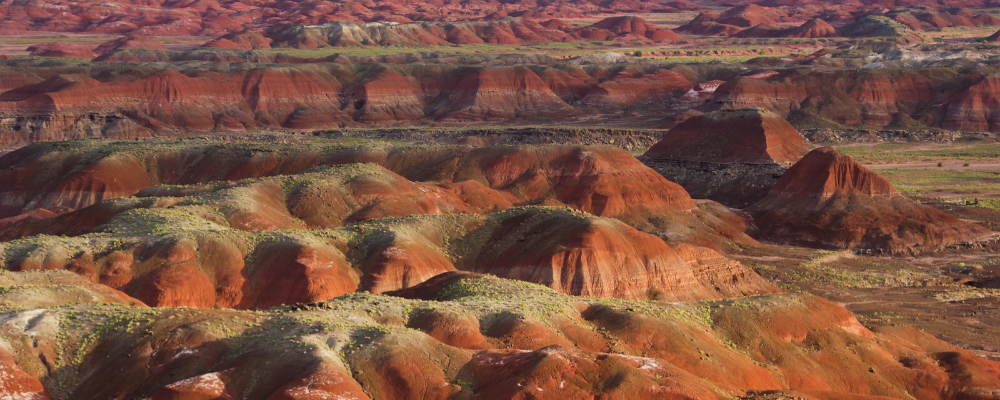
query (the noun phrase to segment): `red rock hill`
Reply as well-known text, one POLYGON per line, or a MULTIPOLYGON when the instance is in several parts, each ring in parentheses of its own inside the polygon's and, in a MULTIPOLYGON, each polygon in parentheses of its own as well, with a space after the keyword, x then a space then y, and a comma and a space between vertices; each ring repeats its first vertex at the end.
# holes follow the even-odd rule
POLYGON ((827 248, 854 249, 868 249, 879 252, 898 253, 912 252, 924 248, 934 248, 976 239, 989 234, 988 230, 961 220, 934 208, 914 202, 899 193, 888 181, 832 148, 824 147, 812 151, 785 173, 766 197, 749 208, 760 231, 760 237, 766 240, 827 248))
POLYGON ((57 57, 80 58, 93 59, 96 55, 90 46, 61 42, 49 42, 30 46, 27 49, 31 55, 49 57, 57 57))
POLYGON ((167 50, 164 46, 155 40, 145 36, 133 34, 130 34, 114 40, 103 43, 94 50, 98 54, 105 54, 120 49, 140 49, 163 50, 167 50))
POLYGON ((725 110, 692 117, 679 124, 667 132, 662 140, 648 150, 643 157, 655 159, 667 159, 722 163, 780 163, 795 162, 808 151, 805 142, 792 125, 778 114, 762 109, 743 109, 739 110, 725 110))

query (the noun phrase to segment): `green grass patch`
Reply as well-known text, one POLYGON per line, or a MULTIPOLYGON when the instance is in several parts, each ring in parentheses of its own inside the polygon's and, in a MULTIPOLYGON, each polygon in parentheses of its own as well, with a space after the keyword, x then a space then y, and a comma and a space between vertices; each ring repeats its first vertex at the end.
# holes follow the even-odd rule
POLYGON ((1000 193, 1000 171, 994 170, 925 169, 884 169, 876 172, 885 178, 903 193, 914 195, 920 195, 930 191, 939 190, 950 190, 959 191, 968 190, 985 191, 1000 193))
POLYGON ((960 160, 976 162, 994 162, 1000 159, 1000 145, 993 143, 984 143, 980 142, 966 143, 961 142, 928 148, 926 143, 885 143, 873 145, 854 145, 837 147, 837 150, 850 156, 862 164, 889 164, 911 162, 936 162, 944 160, 960 160))

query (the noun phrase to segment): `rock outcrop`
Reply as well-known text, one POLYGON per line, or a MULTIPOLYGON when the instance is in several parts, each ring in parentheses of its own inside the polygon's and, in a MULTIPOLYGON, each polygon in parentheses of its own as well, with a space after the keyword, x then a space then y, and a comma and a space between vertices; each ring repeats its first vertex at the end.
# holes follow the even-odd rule
POLYGON ((271 48, 270 44, 274 41, 265 36, 260 32, 252 30, 247 30, 242 32, 228 34, 217 38, 205 43, 202 47, 225 49, 254 50, 271 48))
POLYGON ((692 89, 694 85, 689 79, 680 73, 672 70, 660 70, 647 74, 641 74, 625 69, 617 73, 610 79, 595 86, 580 100, 581 104, 596 108, 625 108, 660 102, 665 102, 680 96, 678 94, 692 89))
MULTIPOLYGON (((615 121, 624 110, 648 116, 666 114, 671 124, 694 111, 764 107, 802 126, 898 126, 907 124, 967 131, 998 131, 987 106, 1000 96, 992 77, 973 70, 938 68, 879 69, 819 68, 768 68, 737 75, 738 70, 724 66, 668 67, 617 54, 612 59, 582 58, 566 62, 544 57, 525 59, 485 56, 471 65, 452 65, 447 61, 415 54, 349 58, 339 55, 321 59, 296 59, 273 52, 202 50, 182 52, 125 48, 104 55, 106 61, 144 61, 150 64, 102 62, 80 66, 23 59, 0 70, 0 146, 20 146, 34 141, 89 137, 132 139, 154 136, 178 136, 201 132, 240 132, 277 129, 310 131, 367 125, 419 125, 445 123, 542 124, 615 121), (628 65, 606 64, 617 59, 637 61, 628 65), (222 67, 235 62, 248 68, 222 67)), ((821 52, 802 61, 845 60, 824 58, 821 52)))
POLYGON ((780 27, 772 24, 760 24, 731 35, 733 37, 785 38, 813 38, 836 37, 841 35, 837 29, 821 19, 816 18, 808 21, 797 27, 787 28, 780 27))
POLYGON ((759 237, 765 240, 831 249, 851 249, 884 253, 907 253, 975 240, 992 232, 931 207, 917 203, 900 194, 888 181, 832 148, 824 147, 812 151, 781 176, 767 196, 748 209, 759 229, 759 237))
POLYGON ((885 16, 876 16, 872 15, 861 18, 849 25, 842 27, 841 31, 845 36, 852 37, 890 37, 914 43, 921 43, 927 41, 924 37, 907 26, 900 23, 885 16))
POLYGON ((44 309, 6 311, 0 321, 0 368, 6 375, 0 386, 2 395, 45 399, 66 394, 73 398, 216 399, 220 398, 307 399, 336 397, 391 399, 467 397, 534 398, 624 397, 721 399, 757 393, 812 399, 847 397, 904 398, 913 396, 973 398, 1000 385, 1000 366, 906 326, 870 331, 841 306, 809 294, 787 294, 700 303, 624 302, 566 296, 541 286, 475 274, 451 272, 434 277, 425 284, 387 296, 363 294, 251 313, 230 310, 171 308, 152 310, 88 303, 44 309), (45 367, 46 360, 62 360, 61 356, 74 361, 51 373, 45 367), (608 375, 621 379, 616 385, 606 385, 608 375))
MULTIPOLYGON (((330 232, 336 236, 332 241, 294 226, 288 231, 254 233, 234 223, 227 227, 197 217, 198 208, 171 207, 127 210, 86 233, 60 245, 42 237, 26 238, 23 243, 0 247, 12 259, 2 267, 22 272, 43 269, 68 269, 134 297, 154 307, 219 307, 261 310, 280 305, 322 301, 363 289, 375 293, 412 287, 440 273, 458 270, 478 271, 541 284, 568 294, 634 299, 697 300, 772 293, 778 290, 746 267, 709 249, 688 244, 669 245, 660 238, 637 230, 617 220, 551 208, 518 208, 491 215, 432 216, 416 217, 427 212, 419 209, 401 222, 379 222, 379 232, 347 227, 330 232), (82 255, 73 256, 69 248, 84 248, 82 255), (160 240, 156 232, 167 233, 171 239, 160 240), (42 247, 32 251, 25 247, 28 243, 42 247)), ((265 214, 243 212, 241 218, 262 221, 265 214)), ((160 197, 156 203, 169 203, 169 199, 160 197)))
POLYGON ((692 117, 670 129, 659 142, 653 146, 641 157, 644 163, 655 169, 670 180, 678 183, 696 198, 708 198, 735 207, 744 207, 764 197, 785 169, 807 153, 808 149, 804 140, 790 123, 777 114, 763 109, 739 109, 718 111, 692 117))
POLYGON ((380 292, 413 286, 439 273, 458 270, 480 271, 543 284, 566 293, 627 298, 704 299, 773 292, 775 288, 743 266, 706 247, 728 240, 751 244, 741 218, 730 211, 697 204, 681 189, 618 148, 577 146, 356 148, 297 146, 255 155, 235 146, 108 145, 95 143, 104 154, 91 154, 85 147, 63 153, 58 145, 32 145, 0 159, 8 162, 4 179, 12 189, 4 193, 14 216, 0 221, 5 239, 25 238, 0 249, 7 254, 5 268, 14 270, 71 269, 154 306, 258 308, 323 300, 360 290, 380 292), (308 229, 339 229, 327 239, 309 233, 308 229), (56 235, 71 235, 72 244, 48 243, 56 235), (28 189, 31 174, 50 183, 28 189), (361 221, 380 225, 376 231, 351 225, 361 221), (40 165, 59 165, 63 166, 32 174, 40 165), (16 212, 17 199, 31 199, 16 212), (663 239, 635 228, 662 233, 663 239), (168 181, 183 185, 154 186, 168 181), (386 224, 386 218, 404 218, 386 224))
POLYGON ((805 142, 792 125, 778 114, 762 109, 738 109, 718 111, 692 117, 669 130, 660 141, 645 153, 643 157, 721 163, 794 163, 808 151, 805 142))
POLYGON ((943 128, 960 131, 1000 132, 1000 119, 991 110, 1000 104, 1000 76, 994 74, 980 78, 964 89, 957 93, 947 108, 941 122, 943 128))
POLYGON ((647 40, 655 42, 670 41, 676 42, 684 40, 671 30, 657 26, 640 18, 632 16, 605 18, 590 26, 573 32, 584 40, 597 40, 602 41, 611 40, 628 42, 638 40, 647 40))
POLYGON ((731 8, 720 14, 715 20, 715 22, 722 24, 746 28, 762 24, 771 24, 781 22, 785 22, 788 18, 787 14, 780 9, 769 7, 762 7, 755 4, 748 4, 731 8))
POLYGON ((130 34, 119 38, 106 42, 98 46, 94 51, 96 54, 104 54, 121 49, 138 49, 161 50, 167 50, 164 46, 152 38, 140 35, 130 34))
POLYGON ((1000 19, 987 13, 975 14, 961 7, 943 7, 934 9, 919 7, 921 8, 901 8, 889 11, 883 15, 915 31, 925 31, 942 28, 953 27, 975 27, 1000 25, 1000 19))
POLYGON ((422 0, 407 3, 397 1, 375 4, 361 4, 339 1, 304 4, 295 0, 278 0, 264 3, 251 0, 235 0, 218 4, 203 1, 177 2, 162 1, 116 0, 101 3, 83 4, 68 0, 55 0, 44 3, 0 4, 0 35, 21 35, 33 31, 108 35, 137 34, 149 36, 222 36, 241 32, 250 27, 274 27, 288 25, 321 25, 332 22, 369 23, 393 23, 406 24, 415 21, 428 21, 445 23, 475 21, 496 20, 506 16, 515 16, 529 19, 580 18, 605 15, 609 13, 648 13, 672 10, 701 9, 686 2, 677 2, 678 8, 659 2, 645 0, 626 3, 603 3, 592 0, 578 0, 564 1, 557 5, 511 4, 503 6, 467 1, 445 4, 422 0))
POLYGON ((532 71, 525 67, 496 67, 475 70, 456 81, 448 91, 452 111, 445 116, 446 120, 460 121, 481 120, 507 120, 513 118, 533 118, 554 116, 567 117, 572 116, 578 112, 562 100, 532 71))
MULTIPOLYGON (((120 304, 135 307, 145 307, 144 303, 110 287, 93 282, 96 271, 93 258, 77 257, 71 261, 66 270, 54 270, 23 272, 5 272, 0 275, 0 287, 6 288, 0 293, 0 308, 6 309, 15 308, 36 309, 46 307, 54 307, 82 303, 120 304)), ((0 393, 4 393, 1 384, 0 393)))
POLYGON ((741 27, 733 25, 720 23, 715 21, 721 16, 718 12, 710 11, 704 11, 687 23, 677 28, 678 32, 701 35, 728 36, 735 34, 743 30, 741 27))
MULTIPOLYGON (((428 22, 416 22, 403 24, 375 22, 361 24, 349 21, 338 21, 320 25, 295 25, 276 27, 263 33, 271 41, 270 46, 305 48, 357 46, 414 46, 462 44, 485 44, 514 45, 528 43, 577 41, 584 40, 615 41, 627 42, 640 40, 658 42, 683 40, 671 30, 657 26, 637 17, 614 17, 604 19, 587 27, 577 28, 567 24, 560 24, 550 20, 543 24, 527 18, 504 18, 490 21, 446 23, 428 22)), ((225 36, 208 43, 205 47, 242 48, 263 48, 252 44, 263 42, 249 37, 235 36, 225 36), (234 40, 244 43, 238 45, 234 40)))
POLYGON ((31 55, 47 57, 72 58, 78 58, 91 59, 97 56, 91 46, 62 42, 48 42, 30 46, 26 49, 31 55))

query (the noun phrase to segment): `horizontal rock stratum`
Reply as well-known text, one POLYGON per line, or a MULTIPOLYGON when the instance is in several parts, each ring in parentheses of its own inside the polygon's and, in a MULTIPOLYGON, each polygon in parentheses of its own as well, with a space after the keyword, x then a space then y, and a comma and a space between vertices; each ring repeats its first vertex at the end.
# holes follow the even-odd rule
POLYGON ((691 117, 666 132, 661 140, 642 155, 646 158, 680 160, 716 163, 793 163, 809 152, 804 140, 790 123, 777 114, 765 109, 735 109, 718 111, 691 117))
POLYGON ((453 59, 414 54, 372 57, 333 56, 321 59, 296 58, 279 53, 205 49, 177 52, 131 48, 104 54, 105 62, 78 65, 76 61, 0 60, 0 144, 7 146, 80 137, 141 138, 156 136, 184 136, 199 132, 242 132, 260 130, 316 130, 383 125, 553 124, 566 125, 612 121, 625 109, 640 112, 642 123, 673 127, 665 120, 677 120, 701 112, 759 108, 799 124, 837 128, 909 126, 985 132, 1000 130, 1000 122, 988 110, 1000 102, 996 77, 983 71, 933 67, 904 69, 798 68, 763 68, 746 71, 720 66, 690 67, 639 62, 618 64, 597 57, 562 60, 540 57, 527 60, 510 56, 469 56, 475 65, 452 65, 453 59))

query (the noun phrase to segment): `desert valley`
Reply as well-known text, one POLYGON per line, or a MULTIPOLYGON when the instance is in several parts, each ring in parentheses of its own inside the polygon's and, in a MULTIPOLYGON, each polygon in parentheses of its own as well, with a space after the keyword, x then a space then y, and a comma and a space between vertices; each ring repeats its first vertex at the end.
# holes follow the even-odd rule
POLYGON ((642 399, 967 400, 1000 399, 1000 3, 993 0, 366 0, 0 0, 0 400, 642 399))

